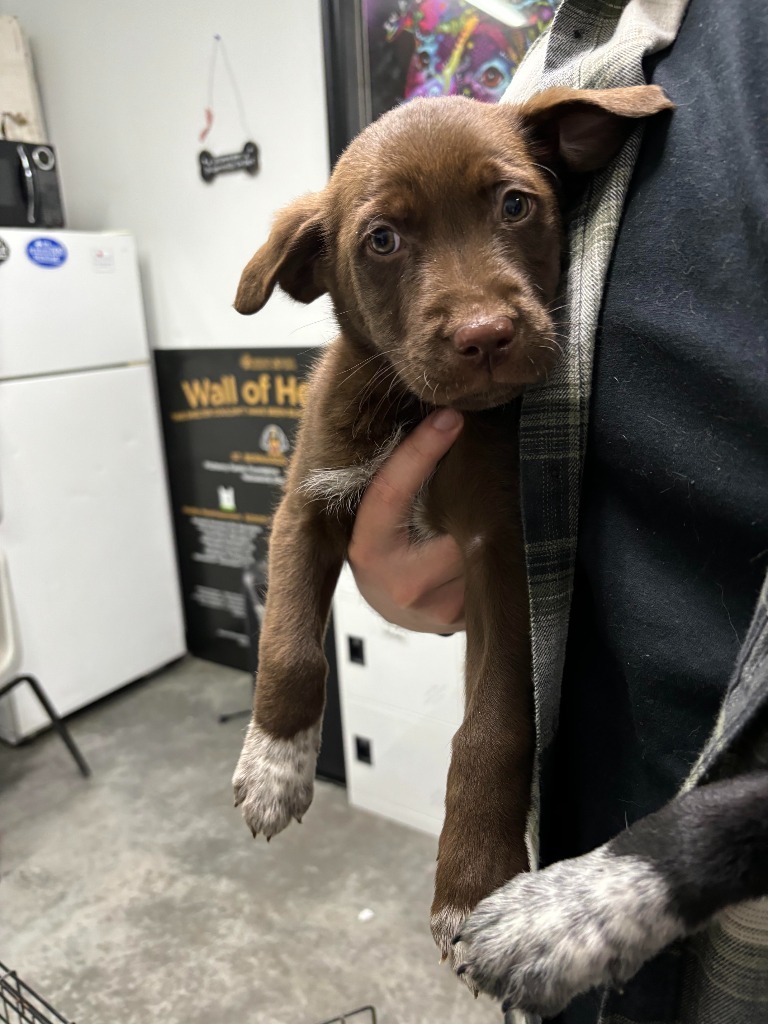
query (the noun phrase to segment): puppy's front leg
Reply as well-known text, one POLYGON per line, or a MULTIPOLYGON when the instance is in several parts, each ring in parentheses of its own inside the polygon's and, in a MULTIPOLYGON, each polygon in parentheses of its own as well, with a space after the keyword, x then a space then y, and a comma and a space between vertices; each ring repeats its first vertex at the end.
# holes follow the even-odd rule
POLYGON ((465 718, 454 738, 446 794, 446 815, 440 841, 431 924, 433 936, 445 957, 451 955, 455 965, 461 960, 462 951, 451 946, 451 940, 464 916, 482 899, 528 866, 525 833, 530 794, 534 735, 527 594, 522 545, 517 538, 508 536, 505 543, 482 543, 469 550, 466 566, 467 653, 465 718))
POLYGON ((233 780, 236 806, 241 806, 245 820, 254 836, 263 833, 268 839, 283 830, 294 817, 300 822, 311 802, 324 705, 327 668, 323 645, 330 604, 343 559, 345 542, 342 530, 294 491, 285 497, 275 517, 270 546, 268 593, 259 649, 259 660, 252 718, 233 780))
POLYGON ((549 1017, 558 1014, 575 996, 599 985, 617 986, 630 979, 645 962, 674 941, 695 932, 716 913, 733 904, 768 895, 768 770, 696 788, 678 797, 661 810, 642 819, 603 846, 584 855, 513 879, 480 904, 460 929, 466 976, 481 990, 504 1001, 504 1009, 517 1008, 549 1017))

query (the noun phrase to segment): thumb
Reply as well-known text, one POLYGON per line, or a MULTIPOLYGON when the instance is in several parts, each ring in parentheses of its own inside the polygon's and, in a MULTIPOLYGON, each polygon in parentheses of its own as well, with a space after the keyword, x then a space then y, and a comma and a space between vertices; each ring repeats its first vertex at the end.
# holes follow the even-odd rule
POLYGON ((391 531, 394 521, 399 523, 408 512, 415 496, 435 469, 439 461, 452 446, 459 434, 463 425, 463 418, 455 409, 443 408, 432 414, 419 424, 397 447, 372 480, 362 500, 358 514, 365 512, 367 528, 391 531))

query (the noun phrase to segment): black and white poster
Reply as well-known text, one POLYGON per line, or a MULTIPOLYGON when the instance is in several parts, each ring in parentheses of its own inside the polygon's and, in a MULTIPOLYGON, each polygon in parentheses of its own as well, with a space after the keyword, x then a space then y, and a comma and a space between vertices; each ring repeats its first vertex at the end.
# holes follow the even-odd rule
POLYGON ((255 349, 195 349, 157 350, 155 355, 185 611, 188 648, 192 654, 236 668, 249 669, 249 639, 243 578, 244 570, 265 559, 268 525, 280 497, 286 469, 305 402, 307 373, 315 359, 316 351, 285 348, 255 349))

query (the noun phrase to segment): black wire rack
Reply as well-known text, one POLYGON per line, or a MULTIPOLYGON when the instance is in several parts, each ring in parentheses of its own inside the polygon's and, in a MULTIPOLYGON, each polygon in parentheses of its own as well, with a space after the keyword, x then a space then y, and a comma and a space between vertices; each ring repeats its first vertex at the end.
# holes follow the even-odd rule
MULTIPOLYGON (((16 973, 0 962, 0 1024, 76 1024, 63 1016, 18 977, 16 973)), ((367 1015, 371 1024, 377 1024, 377 1016, 373 1006, 367 1005, 322 1022, 322 1024, 346 1024, 350 1021, 367 1015)))
POLYGON ((0 962, 0 1024, 75 1024, 59 1013, 30 987, 20 980, 17 974, 0 962))
POLYGON ((357 1018, 367 1014, 371 1024, 377 1024, 377 1019, 375 1010, 373 1006, 367 1005, 328 1020, 321 1023, 324 1024, 346 1024, 354 1018, 357 1018))

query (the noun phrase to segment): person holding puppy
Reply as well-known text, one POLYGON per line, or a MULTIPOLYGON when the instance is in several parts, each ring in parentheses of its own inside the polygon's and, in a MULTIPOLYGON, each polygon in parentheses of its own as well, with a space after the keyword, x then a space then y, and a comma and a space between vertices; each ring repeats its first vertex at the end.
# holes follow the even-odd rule
MULTIPOLYGON (((764 217, 768 204, 768 93, 761 56, 768 48, 768 14, 760 5, 724 5, 714 0, 577 4, 563 0, 549 32, 535 44, 509 90, 511 100, 554 85, 602 88, 635 83, 639 67, 674 100, 677 110, 651 121, 627 146, 615 165, 591 182, 571 225, 564 358, 551 383, 527 394, 522 406, 521 459, 539 737, 539 868, 586 855, 675 800, 680 790, 754 775, 768 766, 768 590, 764 587, 768 560, 768 256, 764 217)), ((397 626, 446 634, 463 628, 463 566, 458 547, 449 536, 413 547, 403 526, 415 495, 462 430, 462 415, 444 408, 422 422, 382 467, 363 497, 348 554, 360 591, 377 611, 397 626)), ((622 992, 608 990, 580 996, 556 1019, 564 1024, 604 1021, 757 1024, 768 1019, 768 907, 763 899, 728 913, 648 962, 622 992)), ((759 877, 748 893, 766 895, 759 877)))

